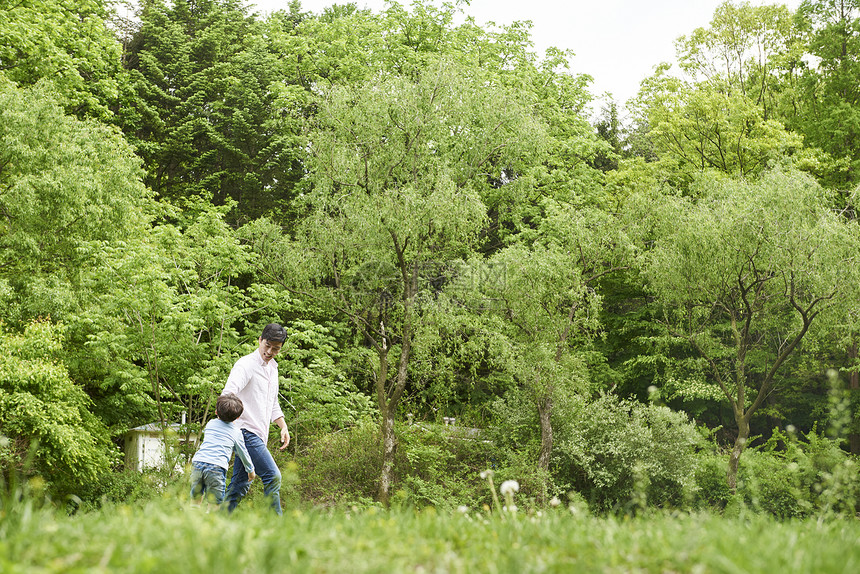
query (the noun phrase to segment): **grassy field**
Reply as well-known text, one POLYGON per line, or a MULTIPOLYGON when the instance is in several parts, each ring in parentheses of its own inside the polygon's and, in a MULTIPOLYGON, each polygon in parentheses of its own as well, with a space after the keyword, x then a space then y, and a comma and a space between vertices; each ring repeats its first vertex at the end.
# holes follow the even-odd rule
POLYGON ((709 514, 655 514, 631 518, 607 518, 576 514, 562 508, 539 514, 490 514, 483 510, 443 514, 430 509, 385 511, 372 507, 353 511, 289 510, 281 518, 250 505, 229 516, 189 507, 173 498, 135 507, 119 506, 71 517, 21 501, 0 509, 0 572, 7 573, 226 573, 312 572, 317 573, 388 572, 458 573, 589 572, 816 573, 860 573, 860 521, 843 519, 782 522, 756 515, 725 518, 709 514))

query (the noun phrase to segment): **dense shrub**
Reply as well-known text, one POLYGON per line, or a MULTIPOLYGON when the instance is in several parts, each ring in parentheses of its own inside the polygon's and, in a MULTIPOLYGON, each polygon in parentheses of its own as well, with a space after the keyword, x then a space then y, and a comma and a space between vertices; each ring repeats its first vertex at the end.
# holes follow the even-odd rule
MULTIPOLYGON (((336 432, 318 436, 298 449, 294 456, 299 480, 298 490, 302 500, 326 506, 373 500, 378 488, 378 482, 381 465, 380 432, 378 426, 368 421, 336 432)), ((277 453, 276 460, 283 469, 287 456, 277 453)))
POLYGON ((394 501, 416 507, 433 506, 448 510, 463 506, 478 508, 491 502, 490 493, 484 480, 480 478, 480 473, 492 465, 493 447, 480 435, 464 427, 416 424, 402 427, 399 433, 403 457, 399 459, 395 472, 399 482, 394 501))
POLYGON ((764 445, 747 449, 741 461, 738 479, 737 502, 759 512, 765 512, 781 518, 789 518, 813 515, 819 516, 832 514, 854 516, 860 508, 860 485, 857 460, 841 449, 838 442, 818 434, 815 429, 801 437, 775 429, 772 436, 764 445))
MULTIPOLYGON (((492 443, 493 449, 490 455, 490 468, 494 470, 499 482, 508 479, 515 479, 521 484, 521 498, 534 501, 538 504, 544 504, 555 495, 562 498, 571 487, 563 482, 560 484, 553 476, 541 471, 537 465, 540 447, 540 430, 537 409, 524 393, 508 393, 505 398, 496 401, 491 405, 494 416, 491 426, 484 433, 492 443)), ((556 409, 566 413, 569 409, 564 406, 570 401, 577 402, 578 398, 572 397, 556 405, 556 409)))
POLYGON ((640 404, 608 395, 591 402, 582 402, 577 409, 558 414, 556 426, 553 474, 556 481, 580 492, 597 508, 616 509, 645 504, 677 507, 686 505, 694 490, 698 459, 694 454, 702 444, 703 438, 685 415, 661 406, 640 404))
POLYGON ((372 416, 375 411, 372 402, 366 394, 360 392, 339 365, 340 355, 335 338, 331 333, 332 329, 309 320, 295 320, 287 325, 289 335, 278 358, 280 372, 289 374, 284 392, 289 397, 288 423, 293 434, 310 435, 348 427, 372 416))
POLYGON ((747 506, 759 512, 768 513, 780 518, 794 518, 808 515, 812 508, 809 498, 809 490, 805 488, 804 469, 796 462, 788 462, 781 456, 771 453, 751 450, 744 453, 738 473, 738 498, 747 506))
POLYGON ((727 472, 728 456, 721 453, 702 453, 697 466, 695 481, 697 487, 695 501, 697 506, 704 506, 719 510, 725 508, 733 496, 727 482, 727 472))
POLYGON ((111 444, 108 428, 90 412, 92 402, 81 386, 71 379, 65 365, 59 360, 63 343, 62 328, 47 321, 34 321, 21 334, 0 332, 0 434, 6 437, 0 446, 0 470, 8 475, 18 473, 39 475, 46 481, 49 493, 59 500, 76 494, 91 483, 103 480, 118 459, 118 450, 111 444))
MULTIPOLYGON (((462 505, 477 508, 491 501, 486 482, 480 479, 480 472, 492 464, 491 445, 462 428, 421 423, 397 428, 398 442, 392 504, 419 508, 431 506, 449 510, 462 505)), ((372 502, 376 496, 381 465, 380 438, 378 425, 364 423, 341 431, 315 437, 297 451, 294 458, 300 482, 298 491, 303 501, 326 506, 361 504, 372 502)))

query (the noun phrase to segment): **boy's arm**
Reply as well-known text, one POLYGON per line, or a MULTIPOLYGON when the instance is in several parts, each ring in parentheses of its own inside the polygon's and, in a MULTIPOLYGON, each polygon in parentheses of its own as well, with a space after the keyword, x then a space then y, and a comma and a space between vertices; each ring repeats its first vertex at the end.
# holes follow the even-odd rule
POLYGON ((255 469, 241 435, 241 431, 238 431, 238 437, 234 437, 234 450, 242 462, 249 475, 255 474, 255 469))

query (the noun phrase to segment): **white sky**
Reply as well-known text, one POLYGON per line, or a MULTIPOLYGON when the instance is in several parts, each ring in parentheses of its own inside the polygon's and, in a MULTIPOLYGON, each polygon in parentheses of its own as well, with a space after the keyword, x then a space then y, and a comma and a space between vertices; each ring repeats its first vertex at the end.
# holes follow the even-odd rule
MULTIPOLYGON (((708 25, 715 10, 723 1, 717 0, 471 0, 470 5, 461 7, 465 14, 473 16, 478 24, 484 26, 489 20, 504 25, 519 20, 533 21, 532 34, 535 49, 541 57, 548 46, 574 50, 575 55, 571 61, 571 72, 588 74, 595 79, 590 90, 596 97, 610 91, 621 104, 636 94, 641 80, 650 75, 654 66, 662 62, 674 62, 674 40, 682 35, 687 35, 696 28, 708 25)), ((256 6, 257 11, 265 13, 287 8, 290 0, 245 0, 246 4, 256 6)), ((301 0, 303 10, 318 13, 336 1, 332 0, 301 0)), ((366 7, 378 14, 385 6, 385 0, 354 0, 359 7, 366 7)), ((750 0, 751 5, 784 4, 795 10, 800 0, 750 0)), ((400 0, 401 4, 408 6, 412 0, 400 0)), ((440 6, 441 0, 434 0, 440 6)))

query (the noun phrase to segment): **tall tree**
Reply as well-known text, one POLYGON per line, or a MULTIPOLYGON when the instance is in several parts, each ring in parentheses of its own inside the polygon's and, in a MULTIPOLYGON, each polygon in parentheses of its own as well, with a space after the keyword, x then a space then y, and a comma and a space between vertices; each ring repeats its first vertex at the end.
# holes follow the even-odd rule
POLYGON ((147 2, 141 13, 141 27, 128 48, 127 64, 135 96, 122 111, 123 129, 143 159, 147 174, 146 183, 161 197, 169 199, 202 196, 221 206, 233 201, 232 223, 241 223, 282 208, 294 195, 295 182, 303 175, 298 158, 299 142, 294 121, 280 111, 275 103, 284 85, 289 85, 293 76, 283 67, 265 37, 265 25, 247 14, 238 0, 176 0, 170 9, 158 0, 147 2))
POLYGON ((797 127, 805 136, 809 144, 819 147, 842 162, 830 177, 830 183, 845 188, 856 183, 860 169, 860 68, 860 3, 855 0, 808 0, 802 2, 798 12, 801 19, 809 29, 808 53, 812 62, 803 76, 799 101, 800 112, 796 119, 797 127))
POLYGON ((498 281, 482 282, 478 287, 482 297, 496 303, 489 308, 500 316, 496 326, 507 336, 510 346, 508 368, 535 406, 540 424, 541 445, 537 463, 540 469, 548 473, 553 449, 553 408, 561 393, 586 393, 591 386, 586 368, 592 340, 598 333, 601 296, 597 290, 598 280, 609 273, 627 267, 630 243, 619 221, 598 209, 579 209, 569 204, 558 204, 548 199, 545 207, 546 215, 533 241, 520 241, 500 250, 486 262, 498 275, 498 281))
POLYGON ((56 100, 54 93, 43 86, 21 90, 0 76, 0 278, 4 301, 0 308, 0 317, 10 322, 23 324, 35 317, 47 315, 59 321, 91 303, 94 296, 87 284, 98 269, 98 254, 104 247, 144 233, 151 217, 151 196, 141 182, 140 162, 121 135, 102 124, 66 115, 56 100))
POLYGON ((0 456, 0 472, 10 478, 18 473, 40 473, 49 485, 49 491, 59 495, 80 494, 105 477, 119 458, 119 453, 111 442, 106 426, 90 411, 91 401, 80 385, 72 380, 63 361, 63 327, 46 320, 38 320, 27 324, 21 333, 7 332, 5 325, 0 325, 0 436, 11 440, 11 446, 4 447, 0 456), (32 467, 25 466, 29 457, 32 467))
POLYGON ((785 364, 796 354, 813 327, 830 325, 853 306, 846 304, 856 297, 856 258, 860 248, 857 224, 829 210, 830 198, 812 179, 795 172, 769 172, 759 181, 751 183, 740 180, 707 183, 701 201, 666 198, 655 207, 663 224, 644 265, 650 288, 665 309, 662 322, 668 334, 687 342, 700 356, 706 383, 715 385, 731 407, 737 427, 727 473, 728 486, 735 489, 739 462, 750 435, 750 422, 773 391, 781 386, 785 364))
POLYGON ((110 14, 110 4, 104 0, 0 0, 0 72, 20 86, 27 87, 41 81, 53 84, 65 110, 81 118, 88 116, 107 120, 112 117, 111 109, 116 106, 123 81, 121 62, 121 47, 104 23, 110 14))
POLYGON ((801 37, 793 25, 791 12, 784 4, 753 6, 747 1, 735 3, 728 1, 718 5, 708 28, 696 28, 690 35, 681 37, 675 42, 680 67, 697 84, 706 83, 726 93, 738 93, 761 109, 763 120, 774 119, 778 99, 785 86, 786 76, 795 71, 801 54, 801 37))
POLYGON ((203 423, 213 411, 212 397, 222 388, 246 332, 257 332, 261 327, 252 323, 258 306, 273 312, 282 307, 259 285, 239 281, 238 276, 248 273, 251 256, 235 237, 235 233, 224 221, 229 206, 217 208, 203 201, 185 203, 183 211, 165 208, 163 215, 145 235, 103 250, 100 257, 101 272, 91 280, 92 288, 103 294, 98 304, 69 325, 86 354, 71 365, 79 378, 89 381, 88 390, 96 402, 96 410, 107 423, 121 431, 131 424, 175 421, 179 411, 187 413, 189 423, 203 423))
POLYGON ((512 92, 486 86, 480 70, 465 70, 446 60, 437 60, 411 78, 383 77, 351 87, 331 87, 324 96, 310 136, 310 175, 316 190, 307 198, 309 215, 288 247, 265 249, 274 274, 309 296, 323 300, 350 320, 373 359, 373 378, 382 427, 383 466, 380 477, 379 500, 388 502, 397 440, 394 430, 396 412, 406 388, 415 332, 423 317, 417 298, 426 285, 426 275, 434 266, 467 257, 485 224, 486 208, 481 197, 491 186, 487 174, 500 174, 503 166, 516 165, 533 149, 542 130, 512 92))
POLYGON ((775 163, 790 157, 797 164, 812 168, 820 158, 804 149, 802 136, 785 128, 785 111, 795 100, 795 87, 802 64, 802 36, 793 24, 790 11, 784 6, 752 6, 747 2, 725 2, 717 8, 709 27, 697 29, 676 41, 676 52, 681 74, 672 76, 668 64, 661 65, 653 76, 645 80, 632 107, 638 124, 646 129, 658 159, 652 166, 655 172, 675 173, 675 183, 686 186, 700 173, 711 170, 733 175, 754 176, 775 163))

